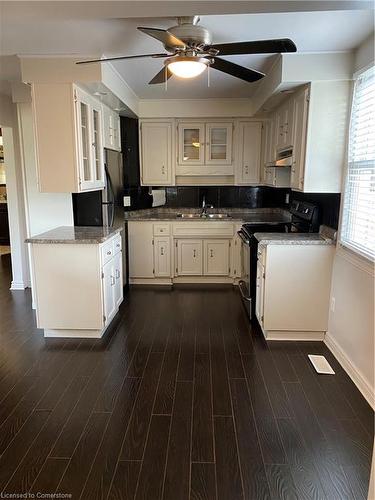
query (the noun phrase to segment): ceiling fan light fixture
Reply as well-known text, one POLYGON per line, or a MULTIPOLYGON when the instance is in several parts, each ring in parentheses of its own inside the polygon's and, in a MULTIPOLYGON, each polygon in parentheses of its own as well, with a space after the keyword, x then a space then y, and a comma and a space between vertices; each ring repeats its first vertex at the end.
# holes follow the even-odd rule
POLYGON ((173 74, 178 77, 186 79, 197 77, 198 75, 202 74, 207 67, 210 63, 210 60, 207 58, 194 56, 190 57, 186 56, 175 56, 167 59, 164 63, 173 74))

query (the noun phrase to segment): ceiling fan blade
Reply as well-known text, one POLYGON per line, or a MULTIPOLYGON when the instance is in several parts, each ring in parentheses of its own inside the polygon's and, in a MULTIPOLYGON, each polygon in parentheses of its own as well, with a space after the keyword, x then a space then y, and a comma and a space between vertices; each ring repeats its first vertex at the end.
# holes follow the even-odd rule
POLYGON ((265 74, 236 64, 226 60, 214 56, 214 62, 209 66, 215 69, 221 71, 230 75, 248 82, 254 82, 264 77, 265 74))
POLYGON ((296 52, 297 50, 296 46, 292 40, 288 39, 274 39, 272 40, 264 40, 218 44, 207 46, 204 48, 205 50, 212 49, 220 50, 219 51, 220 56, 225 55, 255 54, 266 53, 273 53, 296 52))
POLYGON ((146 34, 156 39, 164 44, 165 46, 170 47, 185 48, 186 44, 181 40, 168 31, 163 29, 143 27, 138 27, 137 29, 146 34))
POLYGON ((165 83, 166 79, 168 80, 172 75, 172 73, 168 68, 164 67, 153 77, 153 79, 148 83, 151 84, 158 84, 165 83))
POLYGON ((163 53, 159 53, 157 54, 145 54, 141 55, 123 56, 107 58, 102 59, 98 59, 83 61, 76 62, 76 64, 87 64, 99 62, 105 62, 119 60, 127 60, 131 59, 144 58, 148 57, 155 58, 169 57, 171 55, 169 54, 163 53))

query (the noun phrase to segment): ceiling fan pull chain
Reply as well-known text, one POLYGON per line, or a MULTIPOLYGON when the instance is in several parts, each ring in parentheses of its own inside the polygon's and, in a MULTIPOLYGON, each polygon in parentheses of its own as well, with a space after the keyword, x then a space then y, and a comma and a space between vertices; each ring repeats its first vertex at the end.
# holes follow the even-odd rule
POLYGON ((168 73, 168 68, 169 67, 165 66, 165 90, 167 93, 168 85, 168 76, 167 71, 168 73))
POLYGON ((209 88, 210 86, 210 65, 208 65, 207 68, 207 84, 209 88))

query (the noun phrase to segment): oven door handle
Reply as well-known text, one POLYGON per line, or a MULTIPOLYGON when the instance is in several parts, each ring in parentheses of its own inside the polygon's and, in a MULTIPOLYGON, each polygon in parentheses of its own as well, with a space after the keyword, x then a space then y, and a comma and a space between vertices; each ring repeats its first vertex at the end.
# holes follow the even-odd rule
POLYGON ((250 246, 250 242, 249 239, 247 239, 244 232, 240 230, 240 231, 237 232, 238 235, 241 239, 246 245, 250 246))
POLYGON ((251 302, 251 298, 246 296, 242 288, 245 284, 246 283, 242 280, 240 281, 239 282, 239 288, 242 298, 246 301, 251 302))

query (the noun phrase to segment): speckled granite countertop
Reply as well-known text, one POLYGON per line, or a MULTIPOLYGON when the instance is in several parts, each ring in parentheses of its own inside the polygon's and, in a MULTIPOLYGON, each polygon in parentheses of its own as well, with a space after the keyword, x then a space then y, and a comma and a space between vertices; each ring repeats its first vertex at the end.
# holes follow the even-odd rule
POLYGON ((121 228, 111 228, 99 226, 95 227, 75 226, 61 226, 46 232, 27 239, 25 241, 26 243, 49 244, 99 244, 114 236, 114 235, 122 230, 121 228))
POLYGON ((221 219, 197 218, 188 218, 178 217, 178 214, 187 213, 199 214, 202 209, 192 208, 157 208, 153 209, 148 209, 125 212, 125 221, 132 221, 205 221, 222 221, 242 223, 268 223, 289 222, 291 217, 288 211, 278 208, 242 209, 225 208, 215 209, 209 209, 207 213, 220 213, 229 214, 229 217, 221 219))
POLYGON ((269 245, 314 245, 331 245, 335 242, 330 238, 325 237, 318 233, 254 233, 255 238, 258 240, 259 244, 264 246, 269 245))

